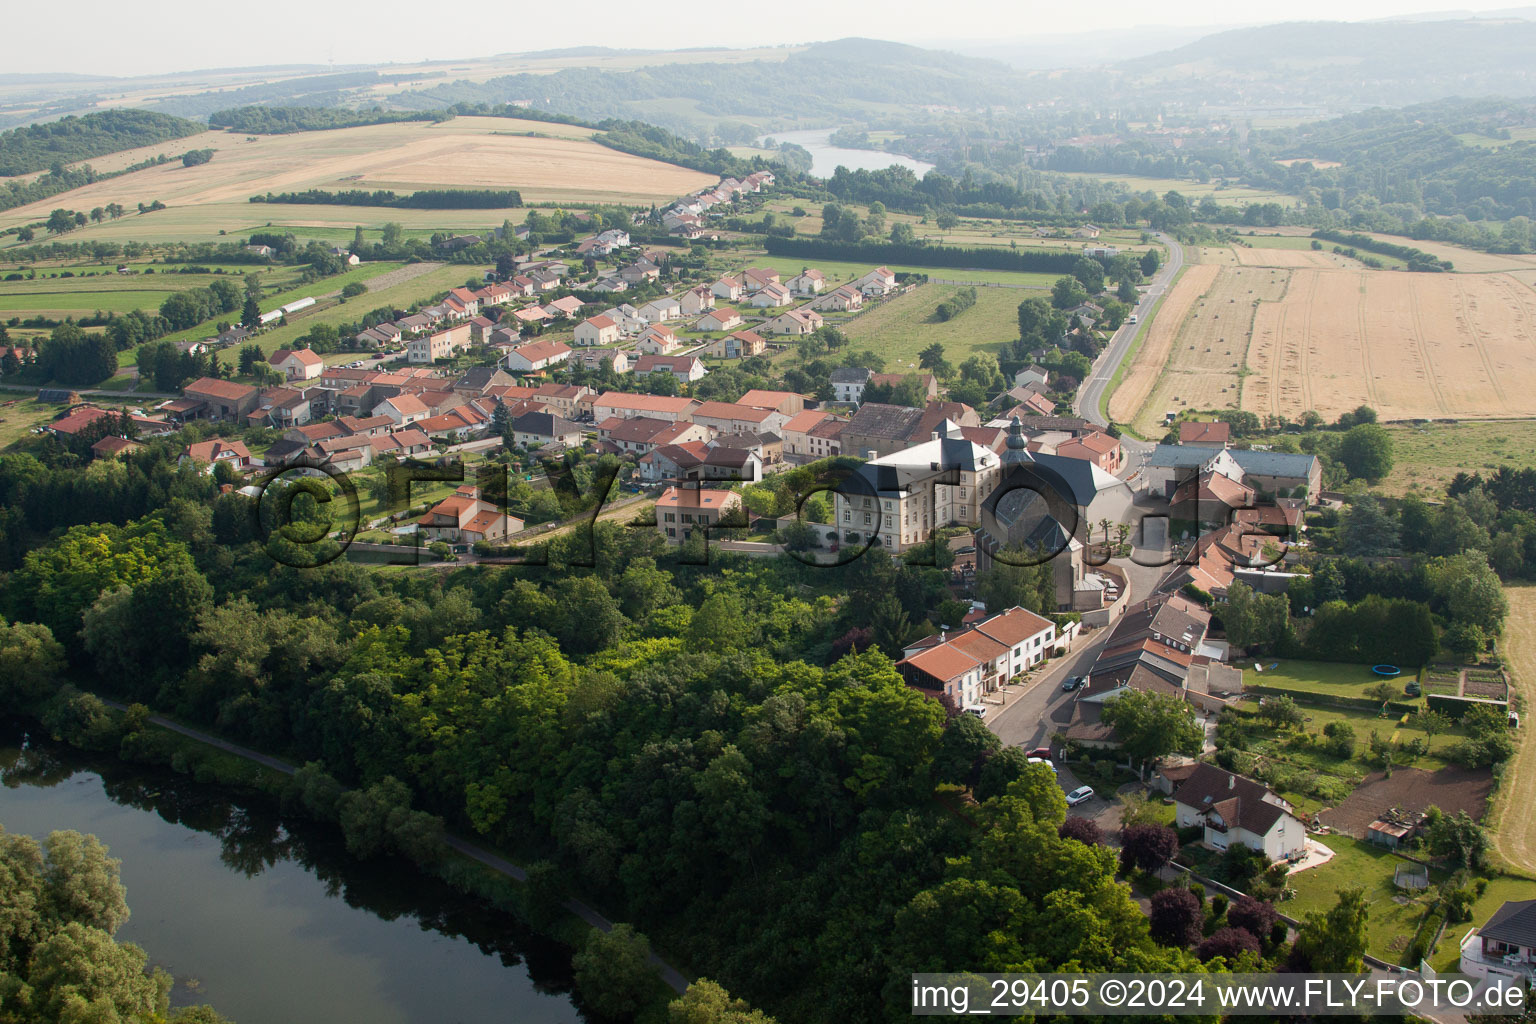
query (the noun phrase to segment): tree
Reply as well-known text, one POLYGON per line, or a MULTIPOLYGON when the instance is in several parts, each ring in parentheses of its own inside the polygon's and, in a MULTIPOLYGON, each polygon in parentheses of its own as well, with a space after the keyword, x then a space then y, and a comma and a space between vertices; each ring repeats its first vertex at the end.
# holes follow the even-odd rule
POLYGON ((689 985, 685 993, 672 1001, 668 1006, 667 1024, 774 1024, 774 1020, 758 1010, 754 1010, 743 1000, 732 998, 725 988, 703 977, 689 985))
POLYGON ((1002 749, 1001 741, 981 720, 972 715, 961 714, 950 719, 945 726, 938 750, 934 756, 934 771, 939 781, 972 787, 977 784, 980 770, 986 760, 1002 749))
POLYGON ((1429 708, 1424 708, 1415 713, 1412 720, 1413 724, 1423 731, 1431 739, 1436 735, 1448 731, 1453 724, 1449 716, 1443 712, 1429 708))
POLYGON ((1139 268, 1144 278, 1150 278, 1155 275, 1161 264, 1161 257, 1159 251, 1154 248, 1150 248, 1140 257, 1139 268))
POLYGON ((1489 841, 1485 829, 1462 810, 1453 815, 1446 815, 1435 806, 1426 811, 1426 840, 1430 851, 1435 857, 1443 858, 1454 868, 1482 869, 1486 864, 1489 841))
POLYGON ((1274 729, 1298 728, 1304 721, 1304 715, 1294 699, 1288 696, 1279 696, 1271 695, 1264 697, 1258 711, 1259 718, 1274 729))
POLYGON ((958 216, 953 211, 947 210, 942 210, 935 219, 935 223, 941 231, 951 231, 957 227, 960 221, 958 216))
POLYGON ((872 608, 870 620, 875 644, 893 660, 900 658, 903 647, 913 632, 910 620, 900 601, 894 593, 886 593, 872 608))
POLYGON ((1244 954, 1258 954, 1261 949, 1260 941, 1250 932, 1242 927, 1221 927, 1199 943, 1195 954, 1203 961, 1209 961, 1217 957, 1222 957, 1230 963, 1244 954))
POLYGON ((910 223, 903 221, 892 225, 890 232, 890 241, 897 245, 917 245, 917 238, 914 228, 910 223))
POLYGON ((1325 913, 1310 912, 1300 927, 1294 951, 1308 969, 1315 972, 1359 974, 1365 972, 1366 928, 1369 910, 1363 887, 1352 887, 1339 890, 1334 906, 1325 913))
POLYGON ((1065 839, 1073 839, 1090 846, 1097 846, 1102 844, 1103 840, 1102 832, 1097 823, 1091 819, 1073 815, 1067 818, 1058 829, 1058 835, 1065 839))
POLYGON ((1339 443, 1337 457, 1353 477, 1360 478, 1375 482, 1387 476, 1393 465, 1393 447, 1391 438, 1384 428, 1374 423, 1362 423, 1348 429, 1339 443))
POLYGON ((1128 279, 1122 279, 1117 286, 1115 293, 1115 298, 1128 306, 1133 306, 1140 300, 1140 292, 1134 283, 1128 279))
POLYGON ((1178 838, 1173 829, 1159 824, 1136 824, 1123 827, 1120 832, 1122 871, 1128 871, 1133 867, 1148 872, 1158 871, 1176 856, 1179 850, 1178 838))
POLYGON ((1087 301, 1088 293, 1079 280, 1075 277, 1067 276, 1058 279, 1053 286, 1052 291, 1051 303, 1057 310, 1066 310, 1082 304, 1087 301))
POLYGON ((1092 295, 1098 294, 1104 290, 1104 267, 1098 260, 1085 256, 1076 261, 1072 270, 1072 276, 1081 283, 1087 294, 1092 295))
POLYGON ((658 978, 649 961, 651 950, 648 939, 628 924, 620 923, 607 932, 596 928, 591 930, 582 949, 572 957, 574 983, 583 1003, 605 1018, 628 1019, 646 1005, 657 988, 658 978))
POLYGON ((1373 556, 1393 553, 1398 549, 1399 525, 1396 519, 1375 496, 1367 493, 1356 496, 1345 511, 1340 536, 1341 545, 1346 554, 1373 556))
POLYGON ((74 217, 71 211, 61 208, 52 210, 44 225, 50 233, 59 234, 72 230, 75 226, 74 217))
POLYGON ((990 568, 978 574, 975 591, 990 613, 1000 613, 1014 606, 1038 613, 1057 608, 1054 577, 1050 560, 1042 557, 1041 553, 1010 546, 998 554, 990 568))
POLYGON ((932 343, 919 352, 919 365, 924 369, 931 371, 936 377, 947 378, 953 374, 953 369, 944 358, 944 350, 941 343, 932 343))
POLYGON ((1255 593, 1247 584, 1238 581, 1229 586, 1227 606, 1221 612, 1229 641, 1236 647, 1247 648, 1277 644, 1285 637, 1289 629, 1289 603, 1284 595, 1264 595, 1255 593))
POLYGON ((1199 900, 1189 889, 1175 886, 1161 890, 1153 894, 1150 900, 1149 930, 1153 939, 1164 945, 1185 948, 1199 940, 1204 913, 1199 900))
POLYGON ((1258 900, 1251 896, 1241 894, 1227 908, 1227 923, 1234 928, 1240 928, 1255 936, 1267 936, 1279 918, 1278 913, 1272 903, 1258 900))
POLYGON ((1121 748, 1124 753, 1145 765, 1148 761, 1174 753, 1199 754, 1203 748, 1204 731, 1197 719, 1193 706, 1177 697, 1141 690, 1133 689, 1104 703, 1103 720, 1113 726, 1121 741, 1121 748))
POLYGON ((0 701, 10 704, 35 702, 52 695, 62 678, 66 666, 64 647, 56 641, 51 630, 40 623, 6 623, 0 618, 0 701))

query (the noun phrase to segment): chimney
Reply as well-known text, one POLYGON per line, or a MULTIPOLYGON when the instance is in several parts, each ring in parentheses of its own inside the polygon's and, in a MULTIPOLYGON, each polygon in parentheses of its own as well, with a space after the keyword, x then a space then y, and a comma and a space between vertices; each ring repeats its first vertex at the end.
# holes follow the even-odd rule
POLYGON ((1235 775, 1229 774, 1229 791, 1235 789, 1235 783, 1236 779, 1235 775))
POLYGON ((878 456, 877 450, 869 449, 865 453, 866 461, 874 461, 878 456))
POLYGON ((934 441, 939 440, 940 436, 939 432, 935 430, 931 432, 930 439, 934 441))

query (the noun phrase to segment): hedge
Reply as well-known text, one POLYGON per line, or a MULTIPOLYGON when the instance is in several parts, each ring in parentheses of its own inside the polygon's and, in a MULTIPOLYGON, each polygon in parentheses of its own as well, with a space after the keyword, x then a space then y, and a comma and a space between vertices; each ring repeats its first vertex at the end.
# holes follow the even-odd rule
MULTIPOLYGON (((1382 703, 1370 697, 1350 697, 1245 683, 1243 688, 1245 693, 1291 697, 1299 704, 1350 710, 1379 711, 1382 703)), ((1387 702, 1388 710, 1401 714, 1419 711, 1418 704, 1395 700, 1387 702)))
POLYGON ((806 238, 770 238, 765 241, 766 252, 775 256, 884 264, 904 264, 934 267, 973 268, 1025 272, 1040 272, 1069 274, 1083 255, 1069 250, 1010 250, 999 247, 969 248, 934 245, 903 245, 888 243, 845 243, 806 238))

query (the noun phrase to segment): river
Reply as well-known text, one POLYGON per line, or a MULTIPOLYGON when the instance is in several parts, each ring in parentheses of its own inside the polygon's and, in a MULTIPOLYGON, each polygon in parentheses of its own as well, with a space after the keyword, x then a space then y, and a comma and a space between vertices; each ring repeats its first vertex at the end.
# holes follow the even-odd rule
POLYGON ((836 129, 812 129, 772 133, 764 137, 780 142, 792 142, 805 148, 812 156, 811 175, 822 178, 830 178, 839 166, 845 166, 852 170, 877 170, 896 165, 910 169, 919 179, 935 166, 906 156, 870 149, 851 149, 831 145, 829 139, 836 129))
POLYGON ((0 725, 0 822, 8 831, 43 838, 49 831, 70 829, 96 834, 119 860, 132 916, 116 937, 142 945, 153 963, 175 976, 172 1005, 208 1003, 238 1024, 450 1024, 497 1021, 519 1024, 572 1024, 583 1019, 571 1002, 568 951, 523 929, 514 918, 483 906, 401 862, 359 863, 348 855, 335 829, 283 818, 263 803, 248 803, 168 772, 143 770, 26 737, 18 726, 0 725))

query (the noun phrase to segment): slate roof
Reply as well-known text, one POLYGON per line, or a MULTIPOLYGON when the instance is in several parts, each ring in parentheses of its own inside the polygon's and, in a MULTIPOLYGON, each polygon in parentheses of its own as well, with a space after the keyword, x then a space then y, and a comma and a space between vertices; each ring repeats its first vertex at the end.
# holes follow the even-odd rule
POLYGON ((1529 948, 1536 947, 1536 899, 1505 902, 1479 930, 1479 934, 1484 938, 1529 948))
POLYGON ((1224 770, 1214 765, 1201 763, 1173 794, 1175 801, 1202 811, 1215 811, 1229 827, 1236 826, 1258 836, 1264 836, 1287 811, 1285 806, 1269 801, 1269 797, 1280 799, 1262 784, 1224 770))

